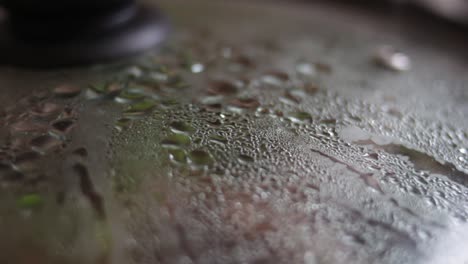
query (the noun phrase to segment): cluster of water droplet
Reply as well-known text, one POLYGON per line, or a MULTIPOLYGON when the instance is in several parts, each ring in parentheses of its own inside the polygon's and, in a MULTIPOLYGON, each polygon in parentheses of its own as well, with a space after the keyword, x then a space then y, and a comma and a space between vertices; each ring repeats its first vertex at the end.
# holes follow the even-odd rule
MULTIPOLYGON (((6 127, 0 163, 2 189, 11 188, 13 182, 21 182, 20 194, 16 200, 20 208, 40 207, 44 202, 37 189, 24 187, 24 182, 36 184, 27 176, 52 171, 39 165, 60 155, 86 158, 88 150, 84 148, 68 149, 69 137, 79 116, 75 106, 79 103, 97 102, 97 108, 112 105, 119 113, 117 118, 110 120, 113 135, 110 141, 109 171, 112 194, 105 197, 116 198, 116 205, 105 204, 84 161, 74 161, 67 165, 76 175, 83 194, 100 220, 105 219, 108 207, 117 207, 127 229, 122 240, 115 243, 128 249, 128 262, 143 263, 225 263, 373 263, 391 263, 395 259, 410 262, 424 254, 452 222, 459 224, 468 221, 467 158, 467 134, 464 127, 421 116, 418 110, 403 112, 394 107, 370 103, 358 96, 350 98, 327 88, 322 80, 333 77, 335 65, 303 59, 278 67, 276 61, 291 61, 283 43, 271 42, 250 43, 248 47, 218 40, 217 36, 205 36, 201 45, 198 37, 181 35, 177 40, 160 54, 147 56, 102 82, 94 82, 84 89, 71 85, 60 86, 47 93, 24 98, 26 104, 8 110, 1 115, 6 127)), ((109 232, 103 223, 99 230, 109 232)))
MULTIPOLYGON (((216 59, 203 57, 204 51, 195 50, 190 57, 196 57, 196 71, 186 61, 176 70, 186 72, 184 82, 190 85, 183 97, 174 97, 171 105, 158 104, 153 111, 124 132, 116 135, 113 146, 117 179, 124 174, 146 187, 150 186, 162 194, 157 204, 148 204, 146 210, 157 214, 164 211, 168 219, 150 219, 163 224, 154 233, 174 236, 174 245, 165 245, 174 251, 173 255, 154 249, 157 256, 175 259, 184 257, 196 262, 219 260, 267 263, 276 260, 298 263, 305 260, 343 262, 347 259, 370 263, 378 255, 382 264, 408 252, 408 262, 419 249, 425 254, 427 248, 452 219, 462 222, 467 221, 466 163, 458 157, 466 154, 463 147, 467 134, 449 126, 422 118, 417 112, 404 113, 360 100, 343 97, 322 87, 320 79, 333 74, 332 67, 321 62, 297 61, 294 66, 280 70, 270 68, 267 48, 255 46, 244 52, 228 45, 219 49, 216 59), (154 161, 158 165, 137 167, 127 172, 134 159, 154 161), (165 190, 152 186, 166 177, 169 182, 165 190)), ((141 249, 145 243, 154 243, 151 237, 145 236, 137 242, 142 259, 153 253, 141 249)), ((142 225, 151 225, 148 219, 133 220, 142 225)), ((189 46, 181 45, 186 54, 189 46)), ((153 71, 149 67, 146 76, 153 71)))

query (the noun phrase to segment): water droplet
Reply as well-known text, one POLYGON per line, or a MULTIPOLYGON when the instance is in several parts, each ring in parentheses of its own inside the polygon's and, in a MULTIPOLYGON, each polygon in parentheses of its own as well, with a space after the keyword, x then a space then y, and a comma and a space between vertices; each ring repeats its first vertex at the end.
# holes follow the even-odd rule
POLYGON ((233 84, 231 82, 219 80, 215 80, 217 81, 211 81, 209 85, 208 93, 212 95, 231 95, 237 93, 237 87, 233 84))
POLYGON ((138 67, 136 66, 133 66, 129 67, 126 71, 126 72, 129 77, 138 78, 142 76, 143 75, 143 71, 138 67))
POLYGON ((62 141, 50 135, 41 135, 43 136, 36 137, 31 140, 30 143, 32 149, 42 154, 58 148, 63 145, 62 141))
POLYGON ((37 168, 37 162, 40 158, 40 155, 36 152, 31 152, 33 151, 29 152, 24 152, 16 156, 13 164, 13 168, 18 171, 26 172, 27 171, 31 171, 37 168))
POLYGON ((199 166, 204 166, 209 165, 213 163, 213 159, 209 153, 205 151, 201 150, 194 150, 189 153, 189 160, 190 160, 192 164, 199 166))
POLYGON ((33 108, 30 112, 32 115, 42 117, 46 117, 53 114, 57 113, 63 108, 59 105, 54 103, 47 102, 33 108))
POLYGON ((64 84, 54 88, 53 92, 56 96, 63 97, 67 97, 65 98, 77 96, 81 91, 81 88, 75 85, 69 84, 64 84))
POLYGON ((187 155, 185 151, 186 150, 178 149, 169 149, 168 151, 170 160, 174 161, 174 162, 182 164, 186 164, 187 162, 187 155))
POLYGON ((278 86, 283 85, 283 83, 289 80, 289 76, 287 73, 279 71, 271 71, 266 73, 264 74, 266 75, 262 76, 261 81, 267 84, 278 86))
POLYGON ((250 68, 255 67, 255 64, 252 59, 245 55, 237 55, 232 57, 232 61, 241 66, 246 68, 250 68))
POLYGON ((378 160, 378 154, 376 153, 367 153, 365 154, 364 155, 364 156, 371 159, 378 160))
POLYGON ((10 128, 11 132, 15 133, 16 132, 35 132, 44 130, 47 128, 46 124, 41 122, 27 121, 20 121, 11 125, 10 128))
POLYGON ((336 124, 337 120, 335 119, 322 119, 324 120, 320 120, 320 122, 321 124, 332 125, 336 124))
POLYGON ((259 101, 253 98, 237 98, 239 99, 234 99, 230 101, 230 105, 240 108, 249 109, 254 109, 261 105, 260 104, 259 101))
POLYGON ((129 118, 121 118, 117 120, 115 126, 114 126, 118 131, 122 131, 122 130, 131 126, 133 120, 129 118))
POLYGON ((75 118, 77 115, 77 114, 76 110, 70 107, 65 107, 61 114, 60 112, 59 119, 75 118))
POLYGON ((75 121, 71 119, 65 119, 63 120, 59 120, 52 123, 52 127, 56 130, 62 133, 68 133, 71 131, 75 124, 75 121))
POLYGON ((389 113, 389 114, 398 118, 402 118, 403 116, 403 114, 399 111, 397 109, 391 108, 386 111, 389 113))
POLYGON ((301 112, 291 112, 286 115, 286 117, 290 120, 295 123, 302 123, 307 122, 312 120, 312 118, 310 114, 309 113, 300 111, 301 112))
POLYGON ((88 156, 88 152, 86 148, 82 147, 75 149, 72 153, 75 155, 82 157, 86 157, 88 156))
POLYGON ((43 203, 44 202, 41 196, 37 194, 28 194, 19 198, 17 202, 18 206, 23 209, 31 209, 40 207, 43 203))
POLYGON ((307 94, 312 95, 316 94, 319 90, 319 87, 317 85, 310 83, 305 83, 303 87, 302 88, 307 94))
POLYGON ((393 47, 385 45, 378 48, 375 54, 375 60, 378 64, 391 70, 398 71, 406 71, 410 70, 411 66, 411 62, 409 57, 403 53, 396 51, 393 47))
POLYGON ((288 73, 282 71, 272 70, 274 71, 269 71, 265 73, 265 76, 269 76, 274 78, 281 82, 284 82, 289 80, 290 79, 288 73))
POLYGON ((172 134, 165 138, 161 143, 164 146, 168 148, 175 148, 183 146, 186 146, 191 144, 191 139, 187 135, 181 134, 172 134))
POLYGON ((301 96, 302 98, 303 94, 301 94, 297 91, 286 91, 284 94, 284 96, 280 98, 280 102, 281 101, 287 104, 299 104, 301 101, 301 96))
POLYGON ((125 111, 124 113, 127 114, 141 114, 146 112, 152 109, 156 106, 156 103, 152 100, 145 100, 129 105, 129 106, 125 111))
POLYGON ((195 63, 193 64, 192 64, 190 68, 192 73, 199 73, 203 72, 205 68, 203 64, 199 63, 195 63))
POLYGON ((238 156, 239 161, 242 163, 249 163, 254 162, 254 158, 250 157, 251 156, 241 154, 241 155, 238 156))
POLYGON ((210 135, 210 142, 217 144, 222 145, 226 144, 228 142, 226 138, 222 136, 218 135, 210 135))
POLYGON ((191 133, 195 132, 195 128, 194 128, 191 126, 184 122, 178 121, 180 122, 172 122, 170 125, 171 130, 175 133, 191 133))
POLYGON ((321 62, 316 62, 315 65, 316 70, 321 73, 327 74, 331 74, 332 73, 332 69, 331 66, 325 63, 321 62))
POLYGON ((145 94, 143 90, 138 88, 128 88, 130 89, 123 90, 123 91, 119 93, 119 95, 115 97, 115 101, 119 103, 128 103, 134 101, 140 100, 144 98, 145 98, 145 94))
POLYGON ((89 85, 89 88, 94 92, 98 94, 103 94, 107 92, 107 88, 108 86, 107 82, 100 82, 102 83, 97 83, 89 85))
POLYGON ((300 63, 296 65, 296 71, 301 74, 304 75, 310 76, 315 74, 315 69, 311 64, 307 63, 300 63))

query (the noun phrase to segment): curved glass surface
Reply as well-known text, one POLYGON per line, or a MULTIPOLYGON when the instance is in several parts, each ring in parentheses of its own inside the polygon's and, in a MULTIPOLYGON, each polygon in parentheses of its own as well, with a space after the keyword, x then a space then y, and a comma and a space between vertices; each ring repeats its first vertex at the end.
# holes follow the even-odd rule
POLYGON ((456 35, 434 29, 432 33, 421 32, 421 27, 398 19, 322 3, 294 4, 262 2, 162 1, 162 5, 174 21, 174 32, 169 43, 159 52, 111 65, 100 65, 88 68, 36 72, 7 68, 0 69, 1 104, 0 155, 0 260, 5 263, 313 263, 463 263, 468 260, 466 236, 468 232, 468 145, 467 64, 465 48, 456 35))

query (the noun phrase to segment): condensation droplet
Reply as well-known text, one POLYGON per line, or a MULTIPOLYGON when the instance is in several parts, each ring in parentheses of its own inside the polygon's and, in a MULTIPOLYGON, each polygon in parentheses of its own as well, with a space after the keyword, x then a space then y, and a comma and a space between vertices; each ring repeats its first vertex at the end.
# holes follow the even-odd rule
POLYGON ((42 154, 58 148, 63 145, 62 141, 50 135, 41 135, 43 136, 36 137, 31 140, 30 144, 32 149, 42 154))
POLYGON ((191 133, 195 132, 195 129, 191 126, 184 122, 178 121, 180 122, 172 122, 170 125, 171 130, 175 133, 191 133))
POLYGON ((13 168, 18 171, 24 172, 31 171, 37 168, 37 162, 40 158, 40 156, 37 152, 33 152, 32 151, 28 152, 24 152, 16 156, 13 164, 13 168))
POLYGON ((194 150, 189 153, 189 159, 191 162, 193 164, 197 166, 204 166, 209 165, 213 163, 213 159, 211 155, 207 152, 202 150, 194 150))
POLYGON ((254 109, 261 105, 260 104, 257 99, 251 98, 239 98, 230 101, 230 105, 241 108, 246 109, 254 109))
POLYGON ((40 195, 36 194, 26 194, 28 195, 24 195, 17 200, 18 207, 22 208, 23 209, 31 209, 40 207, 44 202, 42 197, 40 195))
POLYGON ((86 148, 82 147, 75 149, 72 153, 75 155, 82 157, 87 157, 88 155, 88 150, 86 148))
POLYGON ((249 163, 254 162, 254 158, 250 157, 251 156, 241 154, 241 155, 238 156, 239 161, 242 163, 249 163))
POLYGON ((67 84, 63 84, 54 88, 53 92, 56 96, 63 97, 73 97, 77 95, 81 92, 81 88, 75 85, 67 84))
POLYGON ((192 64, 190 68, 192 73, 199 73, 203 72, 205 68, 203 64, 199 63, 195 63, 193 64, 192 64))
POLYGON ((143 100, 130 105, 129 106, 125 111, 124 113, 128 115, 137 115, 146 113, 148 111, 153 109, 156 105, 156 103, 152 100, 143 100))
POLYGON ((185 146, 190 145, 191 143, 191 139, 187 135, 181 134, 172 134, 165 138, 161 143, 164 146, 170 148, 185 146))
POLYGON ((186 150, 178 149, 169 149, 168 151, 170 160, 171 160, 177 163, 183 164, 187 163, 187 155, 185 151, 186 150))
POLYGON ((306 112, 291 112, 286 115, 286 116, 289 120, 295 123, 302 123, 313 120, 310 114, 306 112))
POLYGON ((130 88, 125 90, 124 90, 118 94, 119 95, 115 97, 115 101, 119 103, 129 103, 133 101, 141 100, 141 99, 145 98, 145 94, 143 90, 136 88, 130 88))
POLYGON ((52 127, 56 130, 63 133, 67 133, 71 131, 75 124, 75 121, 71 119, 65 119, 63 120, 59 120, 52 123, 52 127))
POLYGON ((311 64, 307 63, 300 63, 296 65, 296 71, 301 74, 306 75, 308 76, 316 74, 315 69, 311 64))
POLYGON ((407 71, 411 69, 411 62, 409 57, 403 53, 396 51, 393 47, 384 45, 378 48, 375 54, 375 60, 378 64, 391 70, 398 71, 407 71))
POLYGON ((132 122, 132 119, 128 118, 121 118, 117 120, 114 127, 119 131, 123 131, 122 130, 127 128, 131 126, 132 122))
POLYGON ((30 112, 32 115, 42 117, 47 117, 51 115, 59 112, 62 108, 60 105, 54 103, 46 102, 32 109, 30 112))
POLYGON ((217 80, 215 81, 211 81, 209 85, 208 93, 212 95, 231 95, 237 93, 237 87, 233 84, 230 82, 221 80, 217 80))
POLYGON ((10 128, 11 132, 34 132, 41 131, 47 128, 46 124, 41 122, 27 121, 20 121, 11 125, 10 128))

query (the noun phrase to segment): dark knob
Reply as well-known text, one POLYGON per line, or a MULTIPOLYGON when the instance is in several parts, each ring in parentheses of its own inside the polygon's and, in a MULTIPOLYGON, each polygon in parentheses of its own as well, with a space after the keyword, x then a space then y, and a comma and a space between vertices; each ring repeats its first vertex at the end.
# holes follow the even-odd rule
POLYGON ((156 46, 164 40, 168 30, 168 23, 159 11, 154 7, 136 5, 135 0, 4 0, 3 5, 7 12, 7 17, 0 21, 0 63, 3 64, 38 67, 46 67, 69 66, 103 62, 136 54, 156 46))

